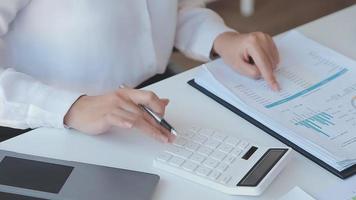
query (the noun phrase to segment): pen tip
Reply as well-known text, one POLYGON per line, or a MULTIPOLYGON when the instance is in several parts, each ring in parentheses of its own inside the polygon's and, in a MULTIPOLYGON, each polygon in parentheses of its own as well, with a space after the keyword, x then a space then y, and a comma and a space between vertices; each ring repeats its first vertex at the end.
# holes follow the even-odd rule
POLYGON ((177 136, 177 134, 176 130, 172 129, 171 132, 173 135, 177 136))

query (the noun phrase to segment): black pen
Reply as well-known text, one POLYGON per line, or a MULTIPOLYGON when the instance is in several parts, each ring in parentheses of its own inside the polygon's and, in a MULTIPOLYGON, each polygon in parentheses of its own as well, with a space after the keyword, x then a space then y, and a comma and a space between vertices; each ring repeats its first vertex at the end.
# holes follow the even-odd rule
POLYGON ((155 119, 155 121, 172 133, 173 135, 177 136, 177 133, 175 129, 163 118, 158 115, 149 108, 143 105, 138 105, 151 116, 155 119))
MULTIPOLYGON (((145 106, 140 104, 139 106, 153 118, 155 119, 155 121, 163 127, 165 128, 171 133, 176 136, 177 136, 177 133, 175 129, 163 118, 162 118, 149 108, 145 106)), ((123 84, 118 87, 120 88, 126 88, 128 87, 124 84, 123 84)))

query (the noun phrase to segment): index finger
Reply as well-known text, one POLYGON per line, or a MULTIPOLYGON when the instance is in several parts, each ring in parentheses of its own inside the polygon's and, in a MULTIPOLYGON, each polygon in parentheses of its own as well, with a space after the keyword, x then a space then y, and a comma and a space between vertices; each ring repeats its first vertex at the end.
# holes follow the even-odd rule
POLYGON ((163 116, 165 112, 165 108, 167 105, 167 100, 162 100, 154 93, 150 91, 132 89, 127 93, 130 99, 136 104, 144 105, 148 107, 154 111, 156 113, 162 116, 163 116))
POLYGON ((252 57, 255 62, 256 67, 260 70, 262 77, 266 80, 269 85, 274 91, 278 91, 279 90, 279 86, 277 81, 274 76, 273 71, 272 63, 271 63, 263 49, 258 46, 247 50, 249 51, 249 55, 252 57))
POLYGON ((137 124, 135 124, 136 129, 137 128, 138 128, 146 133, 150 135, 156 139, 161 141, 165 143, 168 142, 170 142, 170 137, 169 139, 168 135, 164 134, 161 129, 153 125, 143 117, 141 119, 140 117, 137 124))

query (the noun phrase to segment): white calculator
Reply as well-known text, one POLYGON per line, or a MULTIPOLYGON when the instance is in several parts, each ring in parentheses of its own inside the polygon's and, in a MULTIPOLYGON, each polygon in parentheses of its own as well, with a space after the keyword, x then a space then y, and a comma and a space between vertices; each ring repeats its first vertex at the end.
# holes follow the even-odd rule
POLYGON ((282 170, 291 157, 292 151, 290 148, 282 147, 265 147, 253 144, 243 139, 227 135, 215 130, 197 127, 193 127, 185 131, 179 132, 173 144, 168 144, 166 149, 154 160, 154 166, 195 182, 212 188, 231 195, 252 195, 256 196, 262 193, 282 170))

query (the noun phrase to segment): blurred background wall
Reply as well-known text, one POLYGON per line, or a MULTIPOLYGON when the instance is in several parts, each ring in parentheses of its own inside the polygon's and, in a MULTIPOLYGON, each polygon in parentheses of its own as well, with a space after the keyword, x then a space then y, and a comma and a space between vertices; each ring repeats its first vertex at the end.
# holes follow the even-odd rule
MULTIPOLYGON (((225 20, 226 24, 241 32, 263 31, 273 36, 321 17, 352 5, 356 4, 356 0, 219 0, 208 4, 208 7, 220 14, 225 20)), ((193 67, 202 64, 200 63, 186 58, 178 52, 172 54, 172 61, 183 70, 189 69, 193 67)))

